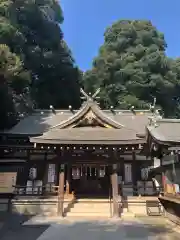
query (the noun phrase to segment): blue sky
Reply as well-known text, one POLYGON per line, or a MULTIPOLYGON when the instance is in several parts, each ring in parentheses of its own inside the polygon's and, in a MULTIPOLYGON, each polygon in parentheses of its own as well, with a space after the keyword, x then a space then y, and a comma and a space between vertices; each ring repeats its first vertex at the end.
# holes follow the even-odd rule
POLYGON ((167 52, 167 56, 176 57, 180 56, 180 0, 61 0, 60 3, 64 13, 65 20, 62 27, 65 39, 72 52, 78 66, 83 70, 90 69, 93 58, 97 55, 98 49, 103 42, 103 34, 107 26, 109 26, 118 19, 147 19, 152 21, 153 25, 157 27, 159 31, 163 32, 165 34, 165 38, 168 45, 167 52))

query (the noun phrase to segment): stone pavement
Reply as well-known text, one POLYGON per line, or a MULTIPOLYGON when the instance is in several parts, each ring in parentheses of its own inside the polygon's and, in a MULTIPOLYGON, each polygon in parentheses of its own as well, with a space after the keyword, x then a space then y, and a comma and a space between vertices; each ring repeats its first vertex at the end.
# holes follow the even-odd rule
POLYGON ((119 219, 102 219, 98 220, 88 219, 75 219, 71 218, 67 219, 51 218, 39 217, 35 217, 30 220, 26 222, 20 227, 16 229, 10 230, 5 234, 1 240, 73 240, 71 239, 78 240, 110 240, 108 239, 117 240, 158 240, 162 239, 169 240, 176 240, 180 239, 180 232, 175 232, 175 226, 172 224, 168 224, 166 219, 160 218, 153 218, 149 217, 141 218, 130 218, 121 220, 119 219))

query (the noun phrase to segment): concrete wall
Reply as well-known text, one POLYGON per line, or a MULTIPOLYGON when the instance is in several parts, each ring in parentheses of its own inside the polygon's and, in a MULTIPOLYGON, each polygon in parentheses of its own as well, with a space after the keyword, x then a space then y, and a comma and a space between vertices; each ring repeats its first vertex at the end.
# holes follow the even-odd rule
MULTIPOLYGON (((13 199, 10 206, 9 210, 13 211, 12 212, 12 213, 16 213, 22 215, 39 215, 52 216, 56 216, 57 214, 57 199, 41 199, 27 198, 25 199, 13 199)), ((134 214, 134 216, 147 216, 147 201, 154 201, 159 202, 158 198, 156 197, 137 197, 131 196, 133 197, 127 197, 123 202, 123 207, 127 209, 127 211, 128 211, 134 214)), ((0 199, 0 213, 8 211, 8 203, 8 199, 0 199)), ((73 203, 73 200, 65 200, 64 207, 64 212, 68 212, 73 203)), ((158 211, 157 207, 152 208, 148 209, 153 212, 153 211, 158 212, 158 211)), ((163 212, 163 208, 162 206, 162 210, 163 212)))
MULTIPOLYGON (((25 199, 21 200, 19 199, 17 200, 12 200, 12 213, 16 213, 26 215, 35 215, 56 216, 57 214, 57 200, 41 199, 34 199, 28 200, 30 199, 25 199)), ((66 201, 64 204, 64 210, 67 208, 70 202, 71 201, 66 201)))
POLYGON ((158 197, 129 197, 124 201, 124 205, 126 209, 127 208, 129 212, 133 213, 136 216, 146 216, 149 214, 156 215, 157 212, 157 216, 160 210, 161 212, 162 216, 164 211, 159 199, 158 201, 158 197))

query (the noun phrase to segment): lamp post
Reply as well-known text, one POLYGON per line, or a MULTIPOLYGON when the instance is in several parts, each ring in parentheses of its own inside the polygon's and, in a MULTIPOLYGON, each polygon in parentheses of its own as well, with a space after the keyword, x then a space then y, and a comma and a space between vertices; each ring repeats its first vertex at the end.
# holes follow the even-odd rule
POLYGON ((37 169, 33 167, 31 169, 30 167, 29 173, 29 177, 32 182, 32 193, 34 193, 34 182, 37 176, 37 169))
POLYGON ((144 185, 143 183, 144 187, 144 196, 145 194, 145 188, 146 190, 145 185, 146 180, 147 182, 148 176, 148 168, 143 168, 141 171, 141 177, 143 181, 144 185))

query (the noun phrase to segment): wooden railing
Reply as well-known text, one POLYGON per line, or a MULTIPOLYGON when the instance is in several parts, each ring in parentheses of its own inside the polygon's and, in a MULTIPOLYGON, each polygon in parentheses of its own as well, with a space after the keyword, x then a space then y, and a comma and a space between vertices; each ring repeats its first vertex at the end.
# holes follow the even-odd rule
MULTIPOLYGON (((40 196, 43 195, 47 196, 50 195, 57 195, 58 193, 59 186, 55 186, 54 184, 48 184, 48 186, 17 186, 19 185, 13 186, 14 190, 13 194, 16 195, 22 195, 20 196, 29 195, 27 196, 34 195, 40 196)), ((130 192, 133 193, 128 195, 131 196, 156 196, 163 195, 165 194, 162 187, 156 188, 156 189, 152 187, 153 188, 148 187, 149 190, 151 190, 148 195, 146 191, 146 193, 141 193, 140 189, 142 189, 135 186, 130 186, 126 185, 125 188, 129 190, 130 189, 133 191, 128 191, 130 194, 130 192)), ((123 196, 123 192, 121 187, 120 191, 120 195, 123 196)), ((111 202, 111 190, 108 191, 110 191, 109 194, 110 200, 111 202)), ((180 196, 178 193, 176 197, 180 196)))

